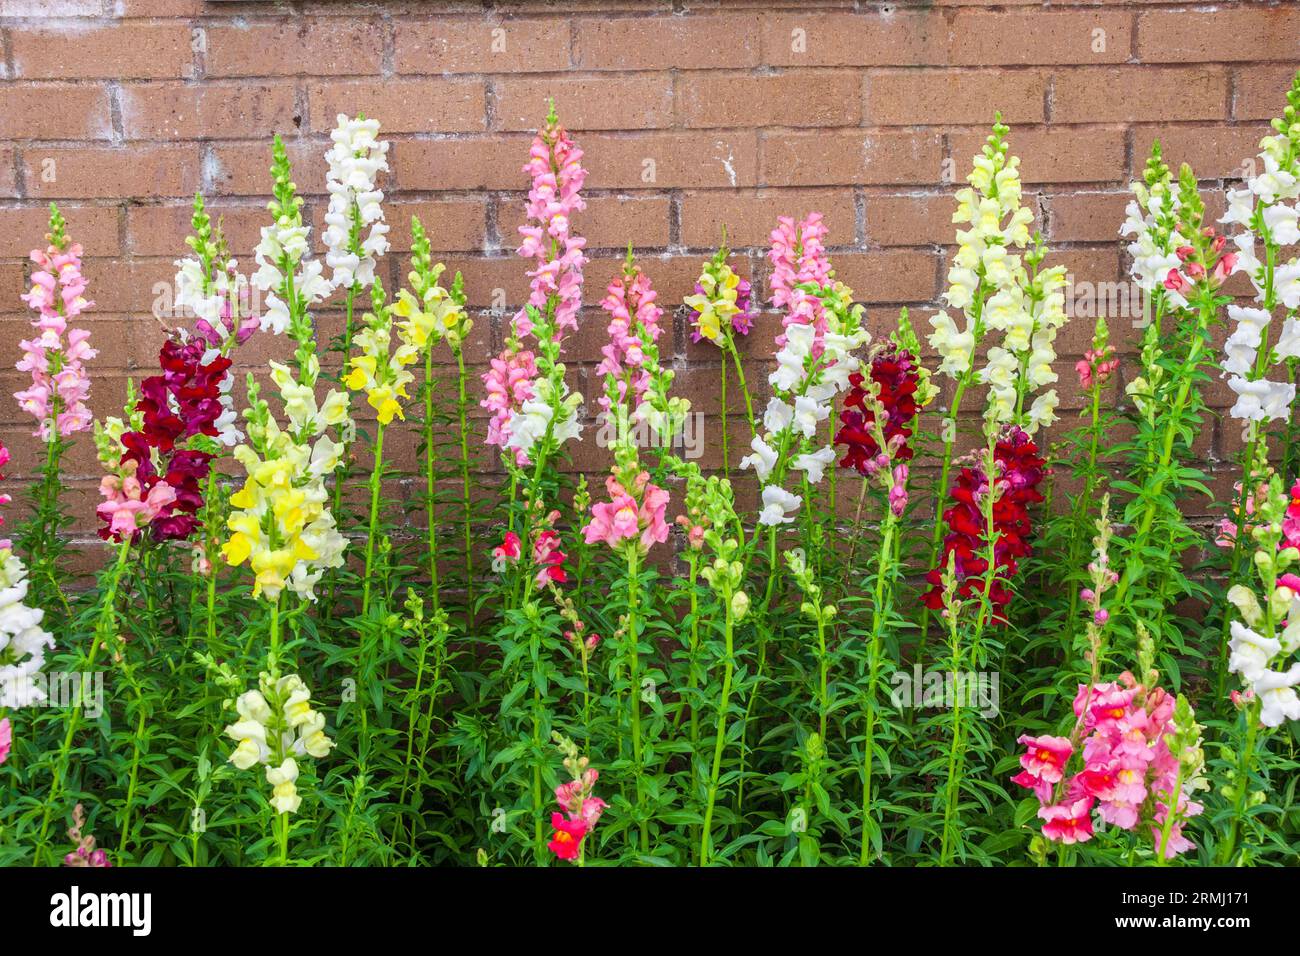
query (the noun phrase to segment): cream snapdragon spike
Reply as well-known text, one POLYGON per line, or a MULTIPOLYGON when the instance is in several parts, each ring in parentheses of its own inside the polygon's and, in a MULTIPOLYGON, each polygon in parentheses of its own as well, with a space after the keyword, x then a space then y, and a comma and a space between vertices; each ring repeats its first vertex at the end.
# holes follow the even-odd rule
MULTIPOLYGON (((288 331, 293 317, 307 312, 312 306, 328 297, 332 290, 331 282, 323 275, 323 264, 319 259, 309 258, 309 227, 302 222, 300 198, 296 205, 287 207, 274 201, 271 205, 274 222, 261 228, 261 238, 255 249, 255 259, 259 268, 252 277, 252 284, 265 295, 260 328, 278 335, 288 331)), ((288 160, 282 143, 277 136, 274 148, 277 152, 277 163, 272 172, 279 168, 282 153, 284 169, 288 170, 288 160)))
POLYGON ((586 207, 580 193, 587 173, 581 164, 582 152, 559 123, 552 104, 545 126, 532 141, 529 163, 522 169, 533 178, 526 206, 527 222, 518 228, 524 240, 516 252, 531 261, 529 302, 514 316, 505 347, 483 376, 486 395, 480 404, 491 413, 486 443, 501 448, 519 468, 531 464, 537 443, 558 445, 579 435, 581 395, 569 393, 560 356, 564 335, 576 329, 582 291, 585 239, 572 232, 571 216, 586 207), (532 338, 535 348, 525 348, 527 338, 532 338))
POLYGON ((384 195, 376 183, 379 172, 388 172, 387 155, 390 143, 378 139, 380 123, 376 120, 338 114, 336 127, 331 133, 332 147, 327 151, 329 204, 325 219, 323 241, 326 247, 326 263, 332 270, 334 288, 347 290, 373 285, 377 260, 389 249, 388 230, 382 206, 384 195))
POLYGON ((257 257, 262 266, 254 280, 259 286, 276 279, 267 298, 269 315, 273 298, 284 310, 283 317, 262 326, 287 330, 297 344, 292 367, 275 361, 270 362, 271 378, 281 396, 288 427, 283 427, 272 415, 253 378, 249 376, 248 442, 235 447, 234 456, 247 472, 243 487, 229 499, 234 510, 227 521, 231 534, 221 551, 232 567, 248 563, 255 576, 254 595, 276 602, 286 586, 304 600, 315 600, 314 588, 326 569, 342 566, 346 540, 339 532, 329 506, 326 480, 340 464, 344 445, 330 437, 330 428, 340 428, 345 439, 354 430, 347 393, 331 388, 319 402, 316 393, 320 370, 309 306, 329 292, 329 284, 321 277, 319 261, 302 262, 307 233, 284 145, 277 136, 274 145, 275 200, 269 205, 276 224, 265 229, 257 257))
POLYGON ((1256 502, 1257 514, 1253 533, 1257 548, 1254 565, 1264 599, 1260 600, 1255 590, 1240 584, 1230 587, 1227 596, 1241 619, 1231 621, 1228 670, 1239 675, 1245 689, 1244 694, 1233 691, 1233 701, 1241 708, 1259 707, 1259 722, 1266 727, 1278 727, 1285 719, 1300 720, 1300 701, 1295 688, 1300 682, 1300 593, 1300 550, 1300 481, 1293 486, 1289 496, 1282 492, 1279 480, 1275 476, 1256 502))
POLYGON ((1247 180, 1245 189, 1227 191, 1228 210, 1219 222, 1241 228, 1232 240, 1236 248, 1235 271, 1247 273, 1255 289, 1254 306, 1228 305, 1228 317, 1235 325, 1225 344, 1221 368, 1238 399, 1229 413, 1244 423, 1247 433, 1254 423, 1289 418, 1296 393, 1295 383, 1267 379, 1268 366, 1300 357, 1300 257, 1281 262, 1281 249, 1300 242, 1297 201, 1300 196, 1300 124, 1296 121, 1300 104, 1300 76, 1296 76, 1283 117, 1272 121, 1277 134, 1262 138, 1259 160, 1263 170, 1247 180), (1269 350, 1268 329, 1280 306, 1284 319, 1277 343, 1269 350))
POLYGON ((754 436, 751 445, 752 453, 741 460, 740 468, 752 468, 762 484, 762 506, 758 520, 761 525, 776 526, 794 521, 804 499, 783 487, 789 468, 800 472, 809 485, 818 484, 836 456, 832 445, 821 442, 818 427, 830 417, 835 396, 849 387, 849 377, 861 364, 853 352, 868 342, 870 335, 863 326, 863 307, 852 303, 852 290, 835 280, 829 268, 823 274, 823 286, 807 283, 795 288, 788 302, 794 303, 804 321, 787 322, 781 337, 783 343, 776 354, 777 368, 768 378, 774 393, 762 418, 763 434, 754 436), (816 308, 807 303, 808 295, 817 298, 816 308))
POLYGON ((264 672, 259 676, 259 688, 240 695, 236 701, 237 721, 225 728, 225 735, 238 742, 228 761, 243 771, 259 765, 264 766, 267 783, 272 787, 271 805, 277 814, 292 814, 298 810, 302 801, 296 785, 299 775, 298 761, 307 757, 319 759, 328 755, 335 743, 325 734, 325 717, 312 708, 310 690, 297 674, 280 677, 264 672))
POLYGON ((69 241, 64 231, 65 222, 52 204, 47 249, 33 249, 29 257, 36 267, 31 276, 31 288, 21 297, 37 315, 32 322, 36 335, 19 343, 24 353, 15 368, 32 376, 31 386, 14 394, 22 410, 36 418, 38 426, 33 434, 47 443, 56 435, 65 438, 91 427, 93 417, 86 403, 91 383, 83 362, 93 359, 98 352, 87 343, 91 333, 87 329, 69 327, 69 322, 94 305, 84 295, 88 284, 81 270, 82 245, 69 241))
POLYGON ((1045 253, 1036 236, 1031 244, 1032 210, 1023 206, 1018 157, 1010 156, 1005 137, 1009 129, 998 120, 980 155, 975 156, 967 187, 958 191, 953 223, 970 226, 957 232, 958 250, 948 274, 949 287, 944 297, 950 307, 961 311, 964 319, 961 329, 947 312, 940 312, 929 320, 934 330, 928 340, 943 358, 939 371, 956 380, 966 375, 988 387, 986 422, 991 429, 1013 422, 1029 434, 1054 421, 1058 398, 1054 389, 1045 390, 1024 407, 1034 392, 1056 382, 1054 338, 1067 319, 1064 310, 1065 267, 1040 269, 1045 253), (986 366, 971 374, 977 349, 990 329, 1002 333, 1001 343, 988 348, 986 366))

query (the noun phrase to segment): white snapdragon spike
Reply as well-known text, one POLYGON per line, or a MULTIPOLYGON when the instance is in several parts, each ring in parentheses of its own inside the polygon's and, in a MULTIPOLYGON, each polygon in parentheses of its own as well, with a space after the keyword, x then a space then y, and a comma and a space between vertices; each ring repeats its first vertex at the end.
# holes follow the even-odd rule
MULTIPOLYGON (((1267 367, 1300 355, 1300 328, 1294 311, 1300 306, 1300 259, 1280 262, 1280 250, 1299 241, 1297 200, 1300 195, 1300 136, 1293 136, 1280 120, 1273 124, 1283 135, 1263 137, 1259 158, 1264 171, 1248 179, 1245 188, 1228 191, 1228 210, 1219 222, 1240 227, 1240 231, 1232 238, 1238 252, 1234 271, 1245 272, 1254 286, 1256 307, 1228 306, 1228 317, 1235 324, 1225 343, 1221 369, 1238 398, 1229 413, 1244 424, 1243 432, 1248 438, 1258 423, 1289 418, 1296 395, 1296 384, 1267 378, 1267 367), (1278 305, 1287 310, 1277 345, 1269 349, 1269 328, 1278 305)), ((1300 99, 1300 85, 1292 97, 1300 99)))
POLYGON ((332 285, 339 289, 350 289, 357 285, 367 287, 373 284, 377 259, 389 249, 387 225, 381 204, 385 194, 376 186, 377 174, 388 171, 387 153, 390 143, 378 139, 380 125, 377 120, 354 118, 339 113, 336 127, 331 133, 332 145, 326 154, 328 165, 327 186, 330 197, 323 240, 327 248, 326 263, 333 270, 332 285))
POLYGON ((3 542, 0 552, 0 708, 20 708, 42 703, 47 695, 34 678, 44 664, 46 650, 54 647, 53 635, 39 627, 44 615, 43 610, 31 608, 24 603, 28 588, 27 571, 23 563, 12 551, 8 542, 3 542))
POLYGON ((834 283, 820 292, 828 327, 820 337, 821 351, 817 354, 818 329, 812 324, 790 324, 784 328, 785 342, 776 355, 777 369, 768 376, 774 393, 762 417, 763 434, 752 437, 750 454, 740 460, 740 469, 753 469, 763 486, 759 525, 775 526, 795 521, 803 499, 781 487, 789 469, 800 472, 810 485, 819 483, 836 456, 832 446, 819 443, 819 436, 832 413, 835 397, 849 387, 849 377, 861 364, 853 353, 871 338, 862 324, 862 306, 851 306, 852 291, 840 283, 834 283))
POLYGON ((527 456, 538 442, 542 440, 550 427, 550 437, 558 446, 571 439, 581 439, 582 394, 569 392, 567 384, 562 384, 562 395, 557 399, 552 397, 551 379, 539 379, 536 384, 534 397, 509 414, 509 436, 505 447, 518 450, 527 456))
POLYGON ((308 238, 310 227, 282 217, 271 225, 262 227, 260 240, 255 250, 255 259, 259 267, 252 277, 253 285, 265 294, 260 330, 282 335, 288 329, 291 317, 289 307, 274 290, 282 288, 285 279, 284 266, 292 273, 294 293, 304 301, 307 308, 329 296, 332 286, 324 275, 320 260, 304 258, 309 251, 308 238))

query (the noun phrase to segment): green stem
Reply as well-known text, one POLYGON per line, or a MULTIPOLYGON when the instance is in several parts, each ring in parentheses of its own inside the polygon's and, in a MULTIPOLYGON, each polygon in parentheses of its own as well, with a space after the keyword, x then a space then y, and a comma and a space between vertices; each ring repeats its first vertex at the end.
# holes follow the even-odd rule
MULTIPOLYGON (((50 790, 45 802, 41 826, 33 861, 34 866, 40 865, 54 810, 62 797, 73 740, 80 723, 81 707, 72 707, 65 717, 65 733, 56 763, 50 790)), ((100 610, 90 648, 82 671, 88 672, 93 668, 100 646, 110 638, 109 632, 114 621, 117 594, 131 548, 131 538, 120 543, 117 561, 110 575, 107 589, 100 610)))
POLYGON ((367 615, 370 605, 372 587, 371 582, 375 545, 378 529, 383 458, 383 447, 385 428, 384 423, 378 423, 377 428, 374 456, 374 468, 370 477, 370 486, 371 496, 365 557, 363 584, 363 599, 361 613, 363 617, 367 615))
POLYGON ((875 758, 876 700, 885 616, 891 593, 887 583, 897 518, 891 508, 885 515, 875 583, 871 636, 868 646, 868 676, 864 699, 864 731, 862 825, 859 864, 866 867, 870 860, 871 833, 875 825, 873 814, 873 779, 875 758))
POLYGON ((638 613, 639 591, 639 547, 635 544, 627 546, 628 597, 627 638, 626 652, 629 671, 630 691, 630 712, 633 752, 636 810, 641 852, 649 853, 648 830, 643 801, 643 761, 640 710, 638 613))
POLYGON ((432 606, 435 611, 439 608, 439 593, 437 559, 436 479, 435 474, 434 423, 433 351, 431 347, 425 351, 425 400, 424 419, 422 424, 425 453, 427 526, 428 530, 427 549, 427 561, 430 580, 430 591, 432 606))
POLYGON ((708 786, 699 853, 699 865, 704 866, 709 863, 712 846, 712 820, 719 782, 721 765, 726 736, 727 719, 731 690, 734 664, 733 629, 730 590, 723 592, 725 657, 723 683, 720 697, 710 779, 708 786))

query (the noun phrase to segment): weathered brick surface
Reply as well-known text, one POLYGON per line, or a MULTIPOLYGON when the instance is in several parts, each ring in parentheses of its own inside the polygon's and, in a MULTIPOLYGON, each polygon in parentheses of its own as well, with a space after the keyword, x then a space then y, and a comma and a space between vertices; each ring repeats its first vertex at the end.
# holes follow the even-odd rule
MULTIPOLYGON (((1104 290, 1124 276, 1120 227, 1130 181, 1158 137, 1170 162, 1195 165, 1211 210, 1222 209, 1221 190, 1238 182, 1300 59, 1300 3, 1284 0, 1188 6, 1153 0, 1047 3, 1042 0, 676 0, 450 2, 315 0, 290 4, 255 0, 0 0, 0 338, 16 361, 28 249, 41 241, 48 200, 58 200, 86 251, 98 358, 93 404, 101 415, 120 404, 125 377, 151 370, 163 331, 150 312, 184 250, 191 195, 202 189, 246 266, 266 215, 270 135, 285 136, 310 221, 319 229, 325 208, 324 153, 337 112, 378 117, 392 142, 387 205, 394 251, 384 266, 387 284, 400 284, 407 269, 411 214, 419 216, 450 271, 463 270, 476 325, 467 353, 476 374, 500 344, 505 322, 527 293, 526 266, 512 255, 521 218, 529 137, 552 98, 587 153, 589 206, 576 226, 589 239, 588 304, 594 306, 630 240, 670 309, 690 292, 700 264, 726 228, 737 270, 766 295, 765 243, 777 216, 824 212, 838 274, 857 289, 874 330, 886 330, 903 304, 921 326, 936 309, 953 243, 952 198, 997 109, 1010 124, 1036 226, 1079 282, 1104 290)), ((663 348, 678 371, 678 387, 717 425, 719 356, 713 346, 692 344, 681 313, 667 319, 663 348)), ((574 384, 592 395, 605 321, 590 307, 569 355, 574 384)), ((764 313, 743 348, 755 393, 761 396, 779 317, 764 313)), ((14 450, 14 474, 27 476, 35 445, 14 403, 0 404, 0 437, 14 450)), ((1067 372, 1089 340, 1093 315, 1081 313, 1060 336, 1063 408, 1078 406, 1067 372)), ((260 336, 239 355, 240 367, 260 371, 284 343, 260 336)), ((94 459, 85 441, 69 463, 80 493, 93 499, 94 459)), ((1212 427, 1202 435, 1206 457, 1223 462, 1235 448, 1232 429, 1212 427)), ((732 455, 747 439, 734 378, 729 397, 732 455)), ((323 341, 342 327, 336 303, 318 316, 323 341)), ((586 442, 573 466, 604 468, 603 452, 586 442)), ((1131 349, 1137 332, 1117 318, 1113 340, 1131 349)), ((21 374, 0 371, 4 395, 21 386, 21 374)), ((399 458, 414 454, 408 436, 392 440, 399 458)), ((720 463, 720 446, 710 439, 706 463, 720 463)), ((1231 400, 1218 387, 1207 392, 1212 405, 1231 400)))

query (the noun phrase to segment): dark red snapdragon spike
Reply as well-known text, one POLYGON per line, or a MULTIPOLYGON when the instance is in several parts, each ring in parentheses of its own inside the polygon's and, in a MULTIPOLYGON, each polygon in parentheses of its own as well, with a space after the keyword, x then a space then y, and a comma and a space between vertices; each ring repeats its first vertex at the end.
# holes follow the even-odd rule
MULTIPOLYGON (((995 566, 988 593, 992 622, 1007 623, 1005 610, 1013 595, 1008 585, 1017 573, 1019 560, 1031 554, 1032 522, 1028 506, 1044 500, 1038 489, 1046 470, 1045 462, 1032 439, 1017 426, 1010 426, 995 444, 994 457, 999 467, 998 484, 1003 489, 993 508, 993 525, 997 536, 993 554, 995 566)), ((981 467, 967 467, 960 470, 950 494, 953 504, 942 516, 949 527, 939 565, 925 575, 932 588, 922 597, 925 604, 935 610, 942 608, 942 576, 950 555, 954 555, 958 598, 967 599, 982 593, 988 571, 985 521, 981 505, 990 489, 981 467)))
MULTIPOLYGON (((915 451, 908 444, 918 410, 914 397, 920 381, 918 368, 912 355, 907 351, 892 346, 874 355, 869 364, 871 380, 879 386, 879 401, 888 419, 881 425, 885 441, 893 449, 889 457, 896 464, 911 459, 915 451)), ((849 375, 850 389, 846 396, 840 418, 842 426, 834 438, 835 444, 848 446, 839 466, 854 469, 864 475, 872 474, 882 451, 874 437, 875 405, 864 385, 866 379, 859 371, 849 375)))
MULTIPOLYGON (((172 486, 176 499, 150 523, 150 532, 156 541, 187 539, 199 525, 197 514, 204 505, 202 486, 208 477, 212 455, 203 451, 176 447, 195 435, 217 436, 216 422, 222 412, 219 387, 232 361, 222 355, 205 364, 206 343, 201 337, 184 344, 170 338, 160 349, 159 361, 162 373, 143 380, 137 410, 144 414, 141 430, 123 434, 124 455, 121 461, 134 460, 137 465, 136 474, 145 496, 160 481, 172 486)), ((99 533, 108 538, 106 528, 99 533)))

